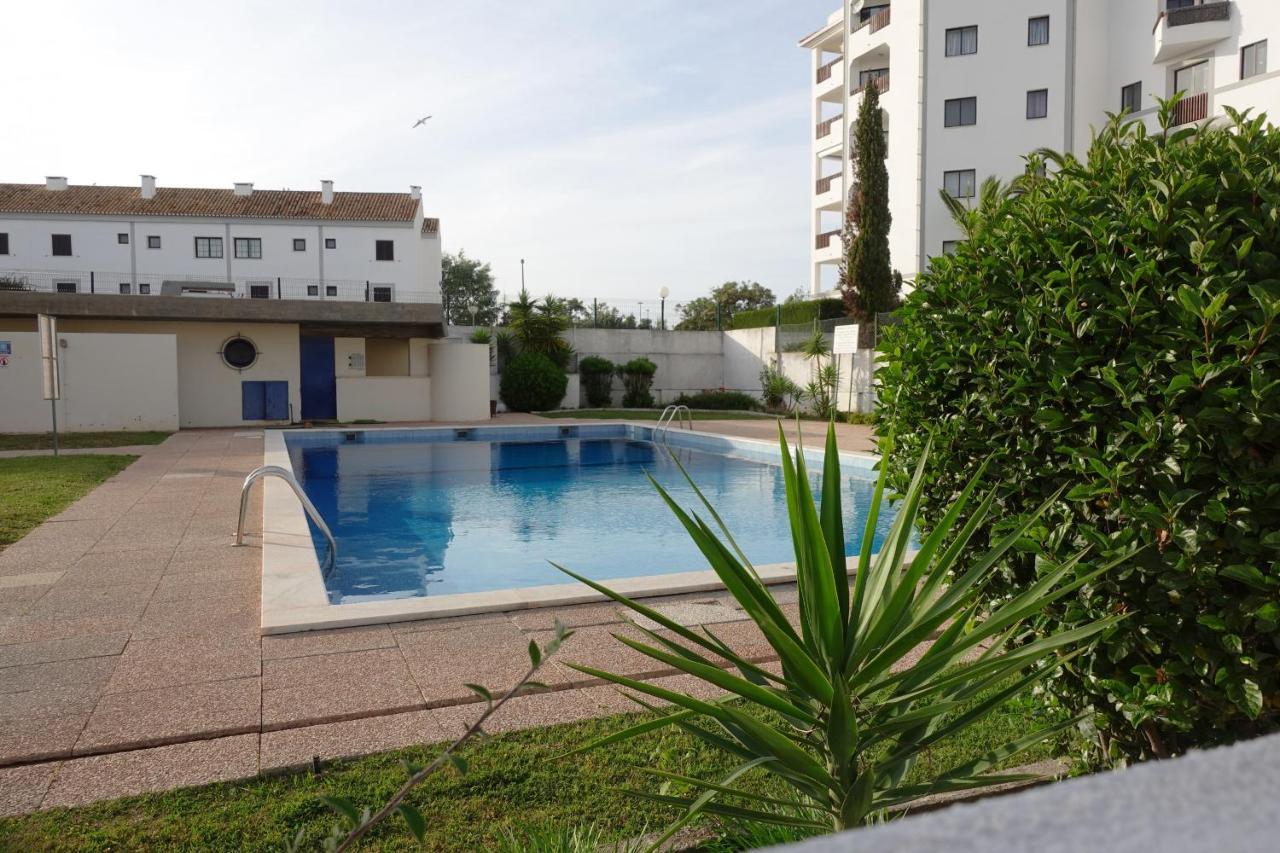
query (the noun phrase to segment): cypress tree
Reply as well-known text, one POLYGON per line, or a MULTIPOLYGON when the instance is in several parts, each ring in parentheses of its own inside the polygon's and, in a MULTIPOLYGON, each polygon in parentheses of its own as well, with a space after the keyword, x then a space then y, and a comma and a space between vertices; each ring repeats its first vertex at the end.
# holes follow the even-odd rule
POLYGON ((888 240, 891 222, 888 200, 888 176, 885 164, 887 149, 879 100, 879 87, 870 80, 863 92, 854 132, 854 174, 845 215, 842 237, 844 254, 840 266, 840 286, 847 309, 852 318, 861 322, 872 320, 877 313, 892 310, 898 304, 897 281, 891 266, 888 240))

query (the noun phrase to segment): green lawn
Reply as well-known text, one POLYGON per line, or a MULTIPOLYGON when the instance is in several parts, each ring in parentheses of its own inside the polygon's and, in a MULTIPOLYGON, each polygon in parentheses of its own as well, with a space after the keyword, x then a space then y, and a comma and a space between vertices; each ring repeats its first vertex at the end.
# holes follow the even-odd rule
MULTIPOLYGON (((535 413, 546 418, 620 419, 627 420, 656 420, 662 415, 662 410, 613 409, 579 409, 575 410, 561 410, 535 413)), ((762 413, 732 410, 692 410, 691 415, 694 420, 743 420, 767 418, 774 418, 775 416, 762 413)))
MULTIPOLYGON (((173 433, 160 431, 112 431, 108 432, 83 432, 59 433, 59 448, 86 448, 152 445, 161 443, 173 433)), ((0 451, 17 450, 48 449, 52 448, 52 433, 34 433, 32 434, 0 434, 0 451)))
MULTIPOLYGON (((409 799, 427 817, 428 839, 424 849, 434 851, 527 850, 530 839, 590 826, 600 831, 605 842, 629 837, 664 826, 673 813, 617 792, 619 786, 655 790, 658 782, 633 769, 637 766, 655 767, 703 777, 728 771, 729 763, 686 734, 668 730, 564 760, 563 753, 635 720, 634 714, 501 735, 470 745, 464 752, 471 766, 465 777, 450 769, 428 779, 409 799), (509 835, 518 839, 514 848, 502 847, 509 835)), ((316 849, 336 818, 316 797, 333 794, 376 809, 403 781, 402 758, 424 763, 439 747, 406 750, 328 765, 319 776, 303 773, 141 796, 69 810, 59 809, 0 821, 0 850, 199 850, 278 851, 302 828, 309 842, 304 849, 316 849)), ((912 774, 922 776, 951 766, 1027 731, 1036 724, 1029 699, 1014 699, 955 742, 940 744, 912 774)), ((370 835, 361 850, 417 849, 398 815, 370 835)), ((1048 745, 1018 757, 1021 764, 1051 756, 1055 751, 1048 745)), ((756 785, 769 784, 757 775, 756 785)))
POLYGON ((137 457, 129 455, 82 455, 61 457, 43 456, 21 457, 0 459, 0 549, 15 542, 46 519, 56 514, 96 486, 126 467, 137 457))

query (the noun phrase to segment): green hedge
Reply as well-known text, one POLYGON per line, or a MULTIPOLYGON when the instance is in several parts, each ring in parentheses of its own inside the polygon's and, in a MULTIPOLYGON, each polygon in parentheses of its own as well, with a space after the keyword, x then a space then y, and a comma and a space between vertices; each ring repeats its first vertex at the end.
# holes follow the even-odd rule
POLYGON ((796 325, 821 320, 842 318, 847 316, 846 309, 841 299, 819 299, 785 304, 779 307, 770 307, 740 311, 732 316, 730 328, 735 329, 759 328, 775 326, 780 316, 782 325, 796 325))
POLYGON ((682 394, 673 401, 674 404, 682 404, 687 406, 691 409, 706 410, 747 411, 755 411, 761 408, 760 402, 753 396, 743 392, 727 390, 708 390, 690 394, 682 394))
POLYGON ((512 360, 504 369, 500 381, 500 397, 509 410, 520 412, 545 411, 557 408, 563 399, 567 389, 567 374, 546 355, 535 353, 523 353, 512 360))
POLYGON ((905 487, 931 433, 923 509, 935 521, 970 477, 982 471, 982 489, 993 489, 997 522, 982 521, 971 544, 974 552, 1015 529, 1042 502, 1049 509, 1019 540, 1019 555, 989 592, 997 600, 1026 590, 1046 569, 1088 549, 1079 572, 1137 548, 1136 556, 1044 614, 1044 632, 1118 614, 1128 615, 1092 652, 1065 667, 1050 691, 1072 711, 1086 713, 1099 732, 1103 762, 1175 753, 1280 729, 1280 271, 1280 133, 1254 119, 1224 129, 1149 135, 1140 123, 1102 127, 1084 163, 1062 157, 1051 179, 1024 179, 1018 195, 994 209, 951 257, 936 257, 885 334, 877 433, 898 436, 890 470, 892 485, 905 487))

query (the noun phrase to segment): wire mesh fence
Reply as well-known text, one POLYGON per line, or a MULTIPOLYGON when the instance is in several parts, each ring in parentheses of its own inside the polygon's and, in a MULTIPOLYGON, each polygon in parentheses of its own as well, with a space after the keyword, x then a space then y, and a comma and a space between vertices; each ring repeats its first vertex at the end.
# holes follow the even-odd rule
POLYGON ((61 272, 0 270, 0 292, 28 292, 130 296, 190 296, 256 299, 431 303, 440 301, 439 290, 427 288, 413 288, 390 282, 288 277, 231 277, 158 272, 68 271, 61 272))
POLYGON ((859 325, 858 342, 858 349, 874 349, 878 347, 885 327, 897 322, 896 316, 890 313, 879 313, 867 323, 858 324, 849 317, 822 319, 815 319, 809 322, 796 324, 783 324, 776 326, 775 348, 779 352, 801 352, 816 336, 820 336, 829 349, 833 344, 835 329, 840 326, 859 325))

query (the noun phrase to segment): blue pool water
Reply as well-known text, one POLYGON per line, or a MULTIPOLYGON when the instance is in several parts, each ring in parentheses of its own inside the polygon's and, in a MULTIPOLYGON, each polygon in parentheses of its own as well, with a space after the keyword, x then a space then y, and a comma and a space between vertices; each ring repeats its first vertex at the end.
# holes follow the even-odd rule
MULTIPOLYGON (((548 560, 597 580, 707 569, 705 561, 644 474, 649 471, 685 508, 696 508, 697 499, 664 449, 615 427, 615 434, 597 438, 502 441, 351 440, 338 433, 287 441, 294 470, 338 541, 337 561, 325 577, 331 603, 483 591, 569 582, 548 560)), ((680 448, 675 453, 726 522, 750 560, 759 565, 793 560, 781 467, 763 461, 711 451, 680 448)), ((853 470, 843 476, 848 553, 857 551, 873 484, 869 470, 853 470)), ((886 510, 876 532, 877 545, 893 519, 886 510)), ((313 527, 317 553, 323 554, 328 545, 313 527)))

